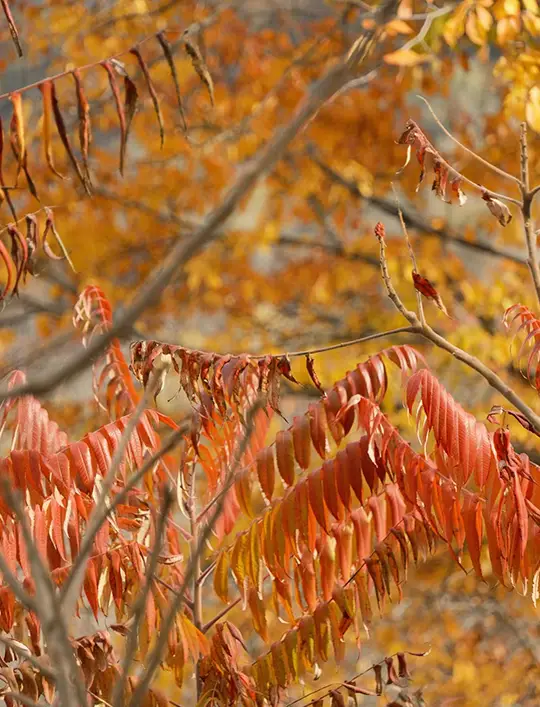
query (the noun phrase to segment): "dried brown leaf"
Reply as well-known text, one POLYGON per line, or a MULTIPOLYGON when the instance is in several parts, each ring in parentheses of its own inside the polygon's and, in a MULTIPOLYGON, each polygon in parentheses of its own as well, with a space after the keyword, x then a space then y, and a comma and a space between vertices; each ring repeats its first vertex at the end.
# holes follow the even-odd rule
POLYGON ((156 37, 161 46, 170 70, 172 79, 174 83, 178 105, 182 123, 183 130, 187 132, 187 126, 177 73, 172 52, 172 49, 163 32, 159 32, 156 37))
POLYGON ((161 147, 163 147, 165 134, 163 118, 160 106, 159 99, 152 81, 148 67, 143 58, 138 48, 134 48, 130 50, 137 59, 144 76, 146 83, 153 105, 156 116, 159 124, 160 134, 160 139, 161 147))
POLYGON ((85 174, 84 175, 71 147, 65 124, 61 113, 54 83, 51 84, 51 94, 53 111, 58 132, 68 156, 77 175, 87 194, 91 196, 91 186, 89 181, 85 174))
POLYGON ((2 7, 6 18, 13 42, 16 48, 19 57, 23 57, 23 52, 17 28, 12 15, 9 5, 8 0, 1 0, 2 7))
POLYGON ((77 102, 78 117, 79 123, 79 141, 83 162, 84 171, 89 184, 91 183, 88 161, 89 149, 92 140, 90 118, 90 109, 88 101, 85 94, 79 70, 75 69, 72 73, 75 83, 77 102))
POLYGON ((202 82, 204 83, 208 91, 212 107, 215 103, 214 98, 214 87, 212 78, 199 48, 193 40, 186 37, 185 42, 185 48, 186 52, 191 59, 194 68, 202 82))
POLYGON ((52 150, 52 98, 51 93, 52 85, 52 81, 46 81, 39 86, 42 95, 43 105, 43 127, 42 131, 44 150, 47 164, 52 172, 61 179, 66 178, 55 168, 52 150))

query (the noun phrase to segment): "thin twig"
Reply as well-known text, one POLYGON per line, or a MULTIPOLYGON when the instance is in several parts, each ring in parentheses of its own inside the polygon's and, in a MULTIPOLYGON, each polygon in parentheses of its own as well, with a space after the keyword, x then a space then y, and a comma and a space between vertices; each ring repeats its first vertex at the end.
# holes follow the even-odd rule
POLYGON ((191 556, 181 585, 177 595, 173 598, 167 614, 163 618, 155 645, 147 659, 146 664, 128 707, 140 707, 145 697, 155 673, 161 661, 163 653, 167 645, 169 634, 174 624, 176 617, 182 606, 186 589, 192 583, 197 562, 201 556, 212 531, 222 512, 225 504, 228 492, 233 485, 242 458, 250 442, 254 429, 254 419, 257 412, 265 407, 265 402, 259 398, 250 409, 246 416, 246 423, 244 435, 234 454, 234 460, 227 474, 225 483, 218 496, 218 500, 212 515, 200 533, 197 546, 191 556))
MULTIPOLYGON (((469 249, 487 253, 496 257, 507 259, 517 264, 527 266, 526 258, 517 254, 488 242, 471 241, 447 230, 433 228, 431 224, 415 213, 404 212, 403 216, 407 226, 413 228, 430 236, 434 236, 446 243, 454 243, 469 249)), ((378 208, 385 213, 398 218, 397 210, 391 201, 374 195, 364 195, 355 182, 345 178, 317 156, 313 150, 308 150, 308 154, 312 160, 324 173, 329 179, 345 188, 354 196, 378 208)))
POLYGON ((109 495, 112 489, 132 436, 150 401, 156 389, 158 374, 151 378, 136 408, 130 416, 111 461, 111 464, 102 482, 99 497, 93 509, 87 524, 85 533, 82 539, 79 551, 70 572, 62 586, 60 600, 64 611, 69 617, 73 614, 84 580, 85 573, 97 533, 99 532, 107 515, 103 516, 103 509, 110 509, 109 495))
POLYGON ((521 186, 521 180, 513 175, 490 163, 458 140, 442 123, 431 106, 427 99, 420 95, 416 96, 425 103, 436 123, 450 139, 464 151, 486 167, 496 173, 503 178, 507 179, 521 186))
POLYGON ((138 593, 132 609, 132 621, 127 639, 119 678, 116 681, 110 702, 115 707, 124 707, 124 694, 130 668, 136 653, 140 626, 146 607, 148 596, 151 590, 155 573, 162 547, 169 513, 173 504, 173 495, 168 485, 164 490, 156 530, 156 535, 154 545, 147 563, 144 582, 138 593))
POLYGON ((14 594, 17 600, 26 608, 30 611, 37 613, 38 609, 37 601, 24 589, 20 581, 10 568, 2 553, 0 553, 0 572, 5 582, 14 594))
POLYGON ((225 607, 215 616, 205 624, 201 627, 201 633, 205 634, 219 621, 228 613, 242 601, 242 597, 238 597, 234 602, 225 607))
MULTIPOLYGON (((409 236, 400 205, 398 195, 394 183, 392 183, 392 189, 394 194, 400 222, 407 246, 414 272, 418 273, 418 270, 416 258, 409 236)), ((426 321, 421 293, 417 290, 415 290, 416 294, 418 313, 421 324, 424 325, 426 321)))
POLYGON ((532 218, 532 202, 535 194, 530 191, 529 164, 527 134, 527 123, 523 122, 520 129, 520 153, 521 185, 523 204, 522 209, 522 213, 528 256, 527 262, 536 292, 538 302, 540 303, 540 268, 538 260, 537 238, 532 218))

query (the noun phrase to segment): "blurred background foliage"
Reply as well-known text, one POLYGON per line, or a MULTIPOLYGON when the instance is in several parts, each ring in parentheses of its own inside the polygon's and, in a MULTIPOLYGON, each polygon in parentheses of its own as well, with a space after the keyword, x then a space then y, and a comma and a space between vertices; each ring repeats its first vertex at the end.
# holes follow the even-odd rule
MULTIPOLYGON (((378 219, 386 223, 390 272, 407 306, 415 304, 409 259, 395 211, 394 182, 410 229, 421 273, 434 282, 453 318, 427 305, 431 325, 496 370, 534 407, 534 394, 512 360, 509 337, 500 324, 505 308, 519 301, 534 308, 534 291, 528 280, 522 223, 518 215, 502 230, 474 192, 464 207, 439 202, 425 183, 416 194, 418 166, 412 164, 397 177, 406 149, 395 143, 409 117, 417 121, 449 162, 475 182, 517 197, 517 189, 459 148, 441 131, 418 95, 428 98, 441 121, 462 143, 511 174, 519 175, 519 122, 528 121, 531 174, 540 178, 540 11, 536 0, 401 1, 398 17, 389 25, 366 78, 325 106, 295 142, 276 170, 263 179, 239 212, 230 219, 220 239, 191 261, 157 306, 149 309, 126 340, 148 337, 215 351, 263 353, 318 347, 403 325, 382 291, 373 227, 378 219)), ((6 93, 52 75, 116 56, 140 87, 141 105, 133 120, 124 178, 118 174, 119 127, 106 73, 99 65, 81 72, 89 100, 93 139, 90 156, 94 196, 85 197, 72 175, 58 137, 53 142, 56 167, 67 179, 61 180, 49 171, 43 154, 41 97, 37 87, 22 94, 31 173, 42 203, 22 190, 12 193, 18 216, 52 205, 57 225, 77 272, 71 272, 65 263, 40 262, 38 276, 0 314, 1 367, 34 370, 58 365, 75 347, 71 326, 72 308, 79 290, 90 281, 102 286, 119 314, 124 303, 176 240, 186 237, 219 201, 235 176, 280 125, 286 124, 313 81, 350 46, 369 17, 369 3, 352 0, 240 0, 236 2, 175 0, 10 0, 26 56, 17 61, 5 26, 0 44, 0 92, 6 93), (177 47, 184 29, 192 26, 214 83, 214 107, 188 56, 177 47), (162 150, 155 113, 130 47, 148 36, 141 48, 160 98, 166 130, 162 150), (188 124, 184 131, 167 63, 153 34, 164 29, 173 47, 188 124)), ((429 656, 414 661, 414 675, 429 705, 538 705, 540 643, 537 615, 529 600, 480 582, 439 557, 413 574, 406 600, 380 621, 359 655, 352 645, 342 678, 396 650, 433 648, 429 656)), ((484 380, 438 350, 405 336, 390 343, 410 343, 421 348, 445 385, 462 404, 482 420, 497 399, 484 380)), ((75 437, 98 419, 85 375, 48 400, 49 407, 75 437)), ((382 345, 377 342, 317 356, 317 370, 325 386, 382 345)), ((66 76, 55 83, 70 138, 76 145, 77 113, 72 77, 66 76)), ((518 446, 538 462, 537 441, 518 425, 511 433, 518 446)), ((290 389, 283 407, 286 417, 303 408, 310 389, 290 389)), ((397 382, 393 414, 412 440, 414 431, 405 414, 397 382)), ((158 402, 166 412, 183 415, 183 402, 166 390, 158 402)), ((5 126, 11 118, 11 102, 3 95, 0 110, 5 126)), ((7 162, 6 183, 12 183, 16 164, 7 162)), ((321 680, 336 678, 327 668, 321 680)), ((11 217, 3 204, 4 226, 11 217)))

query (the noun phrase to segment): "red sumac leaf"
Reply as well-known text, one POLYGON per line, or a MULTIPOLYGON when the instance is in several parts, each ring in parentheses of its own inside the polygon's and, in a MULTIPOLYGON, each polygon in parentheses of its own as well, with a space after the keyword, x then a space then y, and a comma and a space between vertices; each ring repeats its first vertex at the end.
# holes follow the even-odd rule
POLYGON ((289 486, 293 485, 295 480, 294 457, 294 450, 292 434, 290 430, 280 430, 276 436, 276 455, 278 470, 285 484, 289 486))

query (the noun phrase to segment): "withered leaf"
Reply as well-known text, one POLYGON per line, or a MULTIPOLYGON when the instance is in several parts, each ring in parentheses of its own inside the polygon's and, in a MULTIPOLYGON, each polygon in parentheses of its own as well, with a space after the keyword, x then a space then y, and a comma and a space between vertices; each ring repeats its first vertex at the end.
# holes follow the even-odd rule
POLYGON ((309 375, 316 388, 320 391, 323 396, 327 396, 314 369, 314 359, 309 352, 306 356, 306 367, 309 375))
POLYGON ((170 70, 172 79, 174 83, 178 105, 182 123, 183 130, 187 132, 187 126, 180 89, 178 78, 171 47, 163 32, 158 32, 156 37, 161 46, 170 70))
POLYGON ((159 124, 160 134, 160 139, 161 147, 163 147, 165 134, 163 118, 158 97, 147 65, 142 56, 138 48, 134 47, 130 51, 137 59, 144 76, 146 83, 153 105, 156 116, 159 124))
POLYGON ((29 190, 34 197, 39 201, 36 189, 27 167, 27 151, 25 139, 24 119, 22 105, 22 98, 20 92, 15 92, 9 95, 13 108, 13 112, 10 124, 10 141, 13 153, 17 161, 16 186, 21 170, 25 175, 29 190))
POLYGON ((214 106, 214 87, 212 78, 198 46, 196 44, 191 38, 187 37, 185 39, 185 48, 186 52, 191 59, 194 68, 202 82, 204 83, 208 91, 212 106, 214 106))
POLYGON ((76 272, 68 252, 57 230, 55 225, 53 211, 48 207, 44 208, 46 215, 46 224, 42 239, 43 247, 44 251, 49 258, 56 260, 66 259, 74 272, 76 272), (48 244, 47 239, 49 232, 52 233, 61 249, 63 254, 62 256, 56 256, 48 244))
POLYGON ((77 102, 78 117, 79 123, 79 141, 86 178, 89 184, 91 183, 88 161, 89 149, 92 140, 90 118, 90 109, 88 101, 85 94, 79 70, 75 69, 72 73, 75 83, 77 102))
POLYGON ((73 167, 77 175, 87 194, 91 196, 91 186, 86 176, 84 175, 71 147, 65 124, 61 113, 54 83, 51 83, 51 95, 53 111, 58 132, 73 167))
POLYGON ((413 271, 412 276, 415 289, 428 299, 433 301, 436 305, 446 316, 450 317, 440 295, 430 281, 415 271, 413 271))
POLYGON ((43 105, 43 131, 42 129, 44 150, 47 164, 52 172, 61 179, 66 179, 55 167, 52 151, 52 97, 51 95, 52 81, 46 81, 39 86, 42 95, 43 105))
POLYGON ((107 60, 101 64, 105 69, 108 75, 110 87, 114 98, 121 131, 120 144, 119 170, 121 175, 124 175, 125 157, 128 137, 131 124, 138 102, 138 92, 136 87, 119 61, 107 60), (124 104, 122 102, 116 76, 116 72, 124 77, 124 87, 125 91, 124 104))
POLYGON ((9 5, 8 0, 1 0, 2 7, 6 18, 12 39, 17 51, 19 57, 23 57, 23 52, 17 28, 10 9, 9 5))
POLYGON ((6 188, 3 175, 3 168, 2 170, 3 158, 4 138, 3 123, 0 116, 0 187, 3 187, 0 191, 0 204, 5 200, 7 202, 13 217, 16 222, 17 217, 13 203, 10 196, 8 188, 6 188))
POLYGON ((500 224, 504 227, 510 223, 512 219, 512 215, 508 207, 500 200, 491 196, 488 191, 483 191, 482 197, 491 213, 496 217, 500 224))
POLYGON ((498 415, 503 414, 508 414, 519 422, 520 425, 530 432, 540 437, 540 431, 536 430, 529 420, 520 412, 508 409, 501 406, 493 406, 487 416, 487 420, 492 423, 499 424, 498 415))

